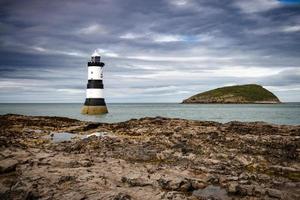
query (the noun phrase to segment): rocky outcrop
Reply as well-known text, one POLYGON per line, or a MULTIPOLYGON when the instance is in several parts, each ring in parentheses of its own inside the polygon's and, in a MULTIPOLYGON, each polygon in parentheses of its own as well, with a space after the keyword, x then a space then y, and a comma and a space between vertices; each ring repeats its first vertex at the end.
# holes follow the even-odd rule
POLYGON ((280 103, 280 100, 271 92, 259 85, 253 84, 249 84, 247 85, 243 85, 231 86, 219 88, 201 93, 194 95, 184 100, 181 102, 187 104, 200 103, 220 103, 224 104, 229 103, 243 104, 248 103, 269 104, 273 104, 280 103))
POLYGON ((124 199, 189 199, 300 199, 300 164, 299 160, 300 126, 273 125, 261 122, 248 123, 238 122, 223 123, 164 118, 160 117, 136 119, 114 124, 82 122, 65 118, 45 117, 33 117, 17 115, 5 115, 0 117, 0 167, 1 171, 0 182, 0 196, 4 199, 124 199), (90 137, 76 137, 68 141, 56 142, 50 138, 63 132, 90 137), (95 134, 104 132, 107 134, 95 134))

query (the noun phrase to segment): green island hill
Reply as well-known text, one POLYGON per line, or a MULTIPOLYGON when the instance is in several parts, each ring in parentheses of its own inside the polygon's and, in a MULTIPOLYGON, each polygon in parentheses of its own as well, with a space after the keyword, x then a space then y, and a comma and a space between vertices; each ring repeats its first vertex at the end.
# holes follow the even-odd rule
POLYGON ((264 104, 274 104, 281 103, 277 96, 276 96, 271 92, 260 85, 254 84, 247 84, 245 85, 238 85, 218 88, 194 95, 184 100, 181 102, 185 104, 210 103, 217 103, 228 104, 232 103, 243 104, 251 103, 264 104))

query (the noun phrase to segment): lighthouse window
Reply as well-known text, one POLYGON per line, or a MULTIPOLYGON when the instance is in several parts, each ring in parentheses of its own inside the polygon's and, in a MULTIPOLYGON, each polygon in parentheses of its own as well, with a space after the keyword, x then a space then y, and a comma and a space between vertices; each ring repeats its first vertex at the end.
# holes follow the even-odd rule
POLYGON ((100 62, 100 56, 96 56, 95 58, 95 62, 100 62))

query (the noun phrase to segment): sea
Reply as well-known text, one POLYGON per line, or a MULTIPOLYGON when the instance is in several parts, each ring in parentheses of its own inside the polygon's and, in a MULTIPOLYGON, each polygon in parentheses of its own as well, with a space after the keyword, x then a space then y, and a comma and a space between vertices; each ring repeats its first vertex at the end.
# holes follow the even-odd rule
POLYGON ((78 103, 0 103, 0 113, 1 115, 9 113, 36 116, 59 116, 77 119, 85 121, 100 122, 107 122, 109 123, 127 121, 133 118, 154 117, 159 116, 173 118, 178 118, 195 120, 214 121, 225 123, 231 121, 242 121, 247 122, 262 121, 275 124, 300 125, 300 103, 267 104, 190 104, 168 103, 113 103, 107 104, 109 112, 108 114, 100 115, 84 115, 80 114, 80 111, 82 104, 78 103))

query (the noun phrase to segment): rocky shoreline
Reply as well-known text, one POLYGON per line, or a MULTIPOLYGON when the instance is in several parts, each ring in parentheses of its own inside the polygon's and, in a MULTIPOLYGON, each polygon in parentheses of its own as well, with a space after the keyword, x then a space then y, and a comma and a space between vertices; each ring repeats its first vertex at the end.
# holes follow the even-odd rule
POLYGON ((244 199, 300 199, 300 164, 299 160, 300 126, 277 125, 260 122, 247 123, 243 122, 230 122, 225 124, 214 122, 164 118, 160 117, 135 119, 119 123, 96 123, 86 122, 60 117, 37 117, 17 115, 1 115, 0 120, 0 199, 111 199, 118 200, 141 199, 244 199), (66 134, 74 134, 75 138, 55 141, 54 137, 66 134))

